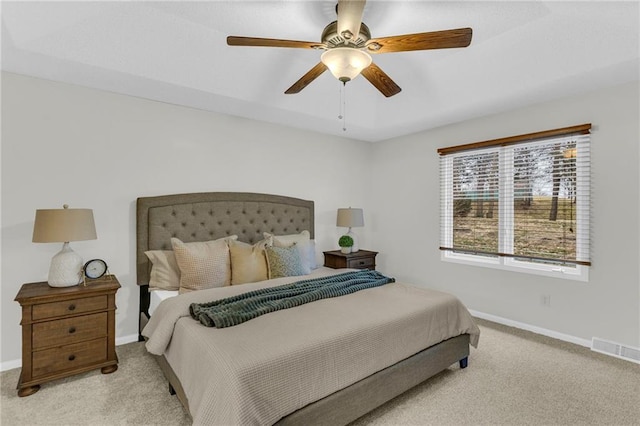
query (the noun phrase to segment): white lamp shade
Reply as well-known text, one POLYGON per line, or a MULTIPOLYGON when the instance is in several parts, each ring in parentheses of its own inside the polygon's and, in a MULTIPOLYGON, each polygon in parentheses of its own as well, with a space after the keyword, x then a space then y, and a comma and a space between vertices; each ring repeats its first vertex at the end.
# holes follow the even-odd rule
POLYGON ((339 208, 337 213, 337 217, 336 226, 341 227, 360 227, 364 226, 363 209, 359 208, 339 208))
POLYGON ((339 80, 346 83, 359 75, 363 69, 367 68, 372 62, 371 56, 365 52, 354 48, 344 47, 329 49, 321 55, 321 60, 329 69, 334 76, 339 80))

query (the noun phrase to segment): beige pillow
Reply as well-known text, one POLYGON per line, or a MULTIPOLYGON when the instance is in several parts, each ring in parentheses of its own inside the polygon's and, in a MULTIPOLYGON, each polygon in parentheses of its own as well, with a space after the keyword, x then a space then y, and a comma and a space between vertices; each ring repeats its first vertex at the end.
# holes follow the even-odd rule
POLYGON ((238 239, 236 235, 233 236, 205 242, 193 242, 185 243, 176 238, 171 238, 172 247, 180 270, 180 293, 230 285, 231 276, 230 259, 228 244, 229 239, 233 240, 238 239))
POLYGON ((273 237, 273 245, 276 247, 290 247, 296 243, 303 243, 310 240, 310 233, 308 230, 304 230, 298 234, 282 235, 278 236, 265 232, 263 234, 265 238, 273 237))
POLYGON ((265 250, 268 240, 263 240, 253 245, 238 241, 229 241, 229 245, 231 261, 231 285, 234 285, 267 280, 268 274, 267 261, 265 255, 265 250))
POLYGON ((173 251, 167 250, 153 250, 151 251, 146 251, 145 254, 152 263, 152 266, 150 274, 149 287, 150 290, 179 290, 180 284, 180 271, 173 251))

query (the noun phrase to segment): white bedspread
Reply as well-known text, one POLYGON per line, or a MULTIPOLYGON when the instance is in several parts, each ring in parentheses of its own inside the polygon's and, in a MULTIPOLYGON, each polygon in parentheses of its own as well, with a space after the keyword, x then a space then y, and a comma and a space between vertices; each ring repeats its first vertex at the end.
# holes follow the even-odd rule
MULTIPOLYGON (((193 302, 202 303, 257 289, 297 281, 302 277, 290 277, 256 283, 187 293, 161 302, 144 331, 148 351, 157 355, 164 354, 183 385, 194 424, 251 425, 273 424, 281 418, 305 406, 446 339, 467 333, 473 346, 478 344, 479 331, 467 309, 452 295, 399 283, 394 283, 335 298, 321 300, 294 308, 270 313, 236 326, 222 329, 204 327, 189 316, 188 306, 193 302)), ((346 271, 323 268, 314 271, 314 276, 333 274, 346 271)))

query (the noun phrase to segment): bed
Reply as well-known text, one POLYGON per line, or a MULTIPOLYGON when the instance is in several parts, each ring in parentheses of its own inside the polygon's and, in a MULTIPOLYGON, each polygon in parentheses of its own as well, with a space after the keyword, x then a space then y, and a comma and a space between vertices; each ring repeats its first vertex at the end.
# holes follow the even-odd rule
MULTIPOLYGON (((249 193, 215 192, 145 197, 137 199, 137 282, 140 287, 140 339, 147 339, 147 348, 156 358, 169 383, 170 392, 175 393, 196 424, 347 424, 454 364, 466 368, 470 344, 477 345, 479 330, 462 304, 454 296, 395 283, 268 314, 234 327, 210 330, 183 313, 190 305, 259 289, 277 286, 307 277, 289 277, 187 293, 176 297, 170 292, 149 292, 151 264, 145 252, 152 250, 171 250, 171 237, 188 243, 215 240, 236 235, 238 240, 252 245, 262 240, 265 232, 275 235, 287 235, 308 232, 310 240, 314 238, 314 201, 276 195, 249 193), (389 301, 403 297, 402 305, 394 308, 389 301), (435 322, 440 317, 444 325, 424 326, 435 322), (419 303, 434 306, 427 311, 419 303), (203 363, 196 370, 189 366, 203 363)), ((308 277, 322 277, 346 271, 317 267, 308 277)))

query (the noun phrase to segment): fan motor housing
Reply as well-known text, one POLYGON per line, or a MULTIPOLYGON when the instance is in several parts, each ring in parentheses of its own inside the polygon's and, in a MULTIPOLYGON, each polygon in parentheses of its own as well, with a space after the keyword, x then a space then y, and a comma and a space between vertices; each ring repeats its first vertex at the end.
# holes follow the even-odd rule
POLYGON ((368 26, 363 22, 361 23, 360 30, 358 37, 347 40, 337 33, 337 21, 333 21, 325 27, 322 33, 321 39, 327 48, 344 47, 346 46, 360 48, 364 48, 366 43, 370 40, 371 36, 368 26))

